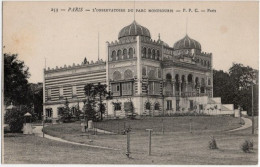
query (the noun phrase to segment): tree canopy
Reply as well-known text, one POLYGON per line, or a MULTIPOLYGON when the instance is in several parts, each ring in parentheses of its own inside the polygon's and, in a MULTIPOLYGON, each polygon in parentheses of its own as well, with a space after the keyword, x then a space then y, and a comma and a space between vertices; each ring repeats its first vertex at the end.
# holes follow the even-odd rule
POLYGON ((16 54, 9 54, 5 53, 4 56, 4 103, 7 105, 11 103, 12 102, 16 105, 23 105, 28 104, 30 100, 29 99, 28 97, 31 97, 31 91, 29 91, 28 79, 30 76, 29 69, 24 63, 24 62, 17 59, 18 55, 16 54))
POLYGON ((252 94, 252 85, 254 85, 254 106, 255 112, 257 112, 258 106, 258 90, 257 92, 258 84, 258 78, 257 80, 258 71, 248 66, 244 66, 243 64, 236 63, 235 62, 229 70, 229 72, 225 72, 221 70, 218 71, 216 70, 213 71, 213 91, 214 97, 221 97, 222 99, 222 103, 227 104, 234 104, 235 109, 236 108, 240 107, 244 110, 248 111, 249 114, 251 114, 252 94))

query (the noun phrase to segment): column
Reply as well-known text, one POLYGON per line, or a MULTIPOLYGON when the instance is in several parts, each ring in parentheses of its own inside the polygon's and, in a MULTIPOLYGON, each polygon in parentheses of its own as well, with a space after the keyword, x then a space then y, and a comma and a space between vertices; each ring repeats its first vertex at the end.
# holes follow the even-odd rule
POLYGON ((179 96, 181 96, 182 90, 181 91, 181 86, 182 82, 180 80, 179 82, 179 96))
POLYGON ((173 79, 172 82, 173 95, 173 96, 177 95, 175 93, 175 81, 173 79))
POLYGON ((140 36, 137 36, 136 40, 137 39, 136 53, 137 61, 137 79, 138 91, 137 91, 139 95, 142 93, 142 86, 141 82, 142 78, 141 58, 140 53, 141 53, 140 48, 141 50, 140 43, 140 36))

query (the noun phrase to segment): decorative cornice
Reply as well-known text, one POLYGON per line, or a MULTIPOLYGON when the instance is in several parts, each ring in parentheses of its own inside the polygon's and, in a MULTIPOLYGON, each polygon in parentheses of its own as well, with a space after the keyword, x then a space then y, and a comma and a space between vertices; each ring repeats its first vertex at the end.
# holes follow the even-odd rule
POLYGON ((91 63, 85 64, 82 63, 81 65, 79 64, 75 65, 75 64, 74 62, 72 66, 70 66, 64 65, 64 67, 60 67, 56 66, 56 68, 52 68, 48 67, 47 69, 44 69, 44 72, 45 74, 50 73, 62 71, 71 70, 82 68, 92 67, 94 66, 105 65, 106 63, 107 62, 102 60, 102 59, 100 60, 99 60, 95 62, 91 61, 91 63))

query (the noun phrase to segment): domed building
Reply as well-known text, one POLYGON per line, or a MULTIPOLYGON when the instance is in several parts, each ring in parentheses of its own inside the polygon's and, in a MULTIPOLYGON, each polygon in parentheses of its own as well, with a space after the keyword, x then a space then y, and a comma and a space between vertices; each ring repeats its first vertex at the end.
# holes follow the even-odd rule
POLYGON ((171 47, 161 39, 152 40, 150 30, 134 21, 132 23, 124 27, 119 31, 118 40, 111 42, 107 42, 107 61, 99 61, 90 63, 86 60, 80 65, 66 66, 54 69, 44 69, 44 110, 46 114, 54 120, 58 118, 59 107, 63 107, 66 98, 69 102, 71 107, 82 109, 85 97, 84 90, 84 86, 88 83, 99 83, 106 84, 108 89, 112 94, 113 98, 109 100, 104 100, 106 108, 105 117, 127 117, 131 111, 133 105, 135 113, 139 116, 146 115, 150 116, 163 115, 171 115, 175 113, 192 112, 213 114, 208 111, 213 108, 216 114, 230 114, 233 110, 232 105, 221 105, 221 98, 213 98, 212 54, 203 52, 200 43, 186 35, 181 39, 174 43, 173 47, 171 47))

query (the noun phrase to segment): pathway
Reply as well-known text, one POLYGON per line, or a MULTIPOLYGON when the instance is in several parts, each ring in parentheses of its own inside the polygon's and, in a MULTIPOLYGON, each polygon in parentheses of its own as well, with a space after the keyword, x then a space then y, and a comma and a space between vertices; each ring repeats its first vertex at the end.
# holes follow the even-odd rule
MULTIPOLYGON (((79 143, 66 140, 56 137, 45 134, 44 133, 44 138, 45 138, 61 142, 66 143, 77 145, 85 146, 95 148, 107 149, 111 150, 115 150, 117 151, 121 149, 116 149, 108 147, 99 146, 86 144, 79 143)), ((43 137, 42 128, 42 126, 35 126, 34 125, 33 132, 36 136, 43 137)))
POLYGON ((246 129, 252 126, 252 122, 251 119, 247 118, 241 117, 244 121, 244 125, 238 128, 227 131, 230 132, 241 130, 246 129))

